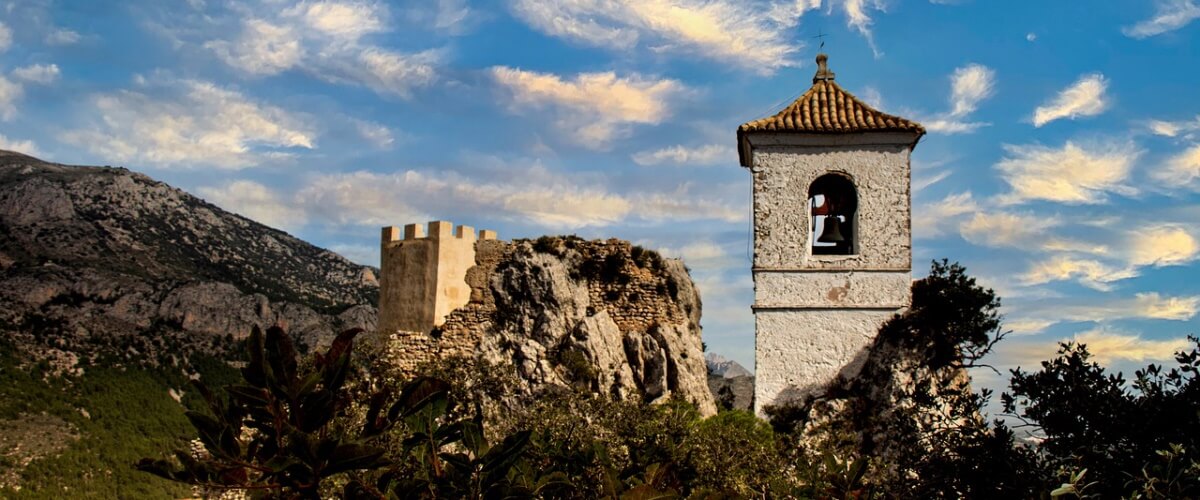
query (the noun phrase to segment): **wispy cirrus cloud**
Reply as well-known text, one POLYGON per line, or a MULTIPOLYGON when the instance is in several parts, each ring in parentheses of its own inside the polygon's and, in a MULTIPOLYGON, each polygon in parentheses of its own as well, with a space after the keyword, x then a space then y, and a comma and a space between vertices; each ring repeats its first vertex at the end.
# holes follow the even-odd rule
POLYGON ((1059 348, 1059 342, 1071 342, 1085 345, 1093 360, 1103 365, 1110 365, 1121 361, 1141 363, 1173 359, 1175 353, 1187 350, 1190 344, 1186 338, 1165 339, 1161 340, 1144 338, 1140 335, 1104 326, 1100 326, 1052 341, 1038 340, 1014 339, 998 346, 993 356, 989 357, 989 363, 1006 367, 1020 366, 1030 368, 1038 366, 1041 361, 1053 358, 1059 348))
POLYGON ((619 77, 615 72, 581 73, 571 78, 565 78, 552 74, 499 66, 491 68, 491 75, 495 82, 512 95, 510 110, 515 113, 526 113, 531 108, 550 108, 558 113, 556 125, 580 145, 594 149, 606 149, 613 140, 628 135, 630 124, 656 124, 671 116, 669 102, 687 89, 677 80, 655 78, 634 74, 619 77))
POLYGON ((1058 255, 1036 263, 1025 273, 1021 276, 1021 280, 1028 285, 1035 285, 1058 281, 1078 280, 1081 284, 1100 291, 1109 291, 1113 289, 1111 283, 1138 276, 1137 272, 1131 267, 1113 267, 1098 260, 1089 258, 1080 258, 1067 255, 1058 255))
MULTIPOLYGON (((389 11, 383 3, 352 0, 341 1, 319 0, 298 2, 289 6, 266 2, 250 2, 229 13, 205 13, 204 18, 224 18, 226 23, 239 23, 241 28, 233 32, 213 26, 203 26, 200 45, 226 64, 250 76, 261 77, 274 75, 287 71, 301 71, 327 82, 365 87, 379 94, 407 98, 416 89, 427 87, 438 79, 437 68, 442 56, 439 50, 401 51, 370 42, 370 37, 391 31, 389 11)), ((174 33, 186 30, 165 30, 174 33)))
POLYGON ((50 64, 46 65, 40 64, 34 64, 17 68, 12 71, 12 75, 16 78, 27 82, 46 85, 56 82, 60 76, 60 68, 55 64, 50 64))
POLYGON ((317 219, 333 224, 386 225, 409 220, 426 220, 431 212, 440 216, 466 214, 487 214, 490 219, 510 220, 554 230, 612 226, 619 223, 701 220, 741 221, 745 216, 730 204, 691 193, 686 184, 670 192, 643 191, 617 192, 591 178, 558 173, 536 164, 512 175, 513 180, 478 181, 452 171, 430 172, 415 170, 386 174, 365 171, 319 176, 300 189, 295 198, 297 203, 309 208, 310 220, 317 219))
POLYGON ((748 2, 724 0, 567 0, 552 2, 536 0, 515 0, 510 4, 514 14, 533 28, 549 35, 589 45, 617 50, 627 50, 640 45, 659 52, 689 53, 725 62, 768 75, 780 68, 795 65, 792 57, 800 47, 789 35, 796 22, 796 15, 777 15, 781 10, 765 7, 763 2, 748 2))
POLYGON ((728 145, 714 144, 706 144, 698 146, 675 145, 659 149, 635 153, 630 157, 634 162, 643 166, 668 165, 695 165, 702 166, 737 162, 734 148, 728 145))
POLYGON ((90 123, 83 119, 79 126, 60 133, 59 140, 85 149, 105 159, 162 168, 185 168, 208 166, 220 169, 239 169, 254 166, 275 158, 289 156, 293 150, 307 150, 315 147, 316 132, 310 118, 253 99, 236 90, 199 80, 160 79, 147 82, 141 89, 91 95, 89 113, 95 117, 90 123))
POLYGON ((983 65, 972 63, 958 68, 950 75, 951 87, 951 94, 949 98, 950 111, 920 121, 930 132, 947 134, 970 133, 990 124, 982 122, 972 122, 967 120, 968 116, 975 111, 981 102, 993 96, 995 92, 996 78, 994 70, 983 65))
POLYGON ((237 213, 261 223, 277 228, 293 230, 304 225, 306 221, 306 215, 303 210, 284 199, 274 190, 261 183, 247 180, 235 180, 223 185, 201 187, 196 191, 206 200, 229 211, 237 213))
POLYGON ((1123 33, 1128 36, 1140 39, 1158 35, 1179 29, 1189 24, 1200 16, 1200 7, 1192 0, 1156 0, 1156 10, 1152 17, 1122 29, 1123 33))
POLYGON ((1200 145, 1195 145, 1169 158, 1163 167, 1152 171, 1151 176, 1169 188, 1196 188, 1200 182, 1200 145))
POLYGON ((959 225, 963 216, 978 213, 981 207, 973 197, 972 192, 964 192, 949 195, 936 202, 925 204, 918 207, 913 211, 913 239, 924 239, 940 237, 959 225))
POLYGON ((1093 73, 1081 77, 1070 86, 1060 92, 1052 99, 1035 109, 1032 120, 1035 127, 1040 127, 1052 121, 1065 118, 1072 119, 1079 117, 1095 116, 1106 110, 1110 102, 1106 94, 1108 81, 1101 73, 1093 73))
POLYGON ((14 151, 32 156, 39 156, 41 153, 36 144, 30 140, 22 140, 12 139, 4 135, 0 134, 0 149, 5 150, 14 151))
POLYGON ((1036 144, 1022 145, 1004 145, 1005 157, 995 166, 1012 190, 999 198, 1000 203, 1011 204, 1031 200, 1043 200, 1068 204, 1095 204, 1105 202, 1109 193, 1132 194, 1136 190, 1124 184, 1134 163, 1143 152, 1130 142, 1096 142, 1083 144, 1068 141, 1059 149, 1036 144))

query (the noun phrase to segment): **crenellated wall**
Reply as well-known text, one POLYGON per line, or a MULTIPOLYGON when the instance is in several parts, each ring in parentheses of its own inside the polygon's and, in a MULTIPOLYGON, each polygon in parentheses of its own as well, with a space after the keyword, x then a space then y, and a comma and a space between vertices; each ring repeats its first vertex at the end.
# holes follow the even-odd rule
POLYGON ((496 240, 495 231, 481 230, 478 239, 474 228, 445 221, 431 221, 428 225, 410 224, 405 226, 402 238, 399 228, 392 226, 382 228, 379 319, 378 330, 382 335, 390 335, 398 331, 427 332, 442 324, 450 313, 470 302, 472 289, 466 281, 468 269, 475 265, 477 241, 496 240))

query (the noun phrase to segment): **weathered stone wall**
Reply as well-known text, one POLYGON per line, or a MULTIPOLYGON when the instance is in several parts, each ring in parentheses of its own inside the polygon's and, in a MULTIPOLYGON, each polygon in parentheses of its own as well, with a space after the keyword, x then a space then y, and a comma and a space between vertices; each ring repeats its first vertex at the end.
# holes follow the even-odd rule
POLYGON ((471 287, 470 302, 449 314, 443 324, 429 332, 381 332, 385 344, 382 355, 401 377, 414 375, 417 367, 434 359, 466 355, 515 366, 518 377, 527 383, 526 392, 535 392, 546 385, 575 386, 618 398, 651 401, 678 395, 695 402, 704 414, 715 413, 715 404, 708 389, 701 345, 699 297, 681 261, 663 259, 620 240, 586 241, 576 238, 544 238, 534 242, 479 241, 475 248, 475 265, 465 273, 465 282, 471 287))
POLYGON ((818 393, 839 375, 851 378, 855 376, 861 366, 865 348, 870 345, 880 326, 895 314, 894 310, 848 309, 761 309, 755 311, 756 333, 755 407, 760 412, 766 406, 802 399, 806 396, 818 393))
POLYGON ((830 308, 853 307, 876 307, 899 309, 908 306, 907 298, 911 287, 911 274, 904 271, 867 272, 855 271, 807 272, 801 271, 790 271, 768 272, 764 271, 756 274, 756 287, 760 292, 757 296, 755 307, 825 307, 830 308))
POLYGON ((804 397, 820 390, 839 374, 852 377, 861 364, 856 359, 888 318, 907 307, 911 302, 910 153, 914 136, 902 134, 850 134, 838 136, 757 136, 751 150, 754 197, 754 261, 756 336, 756 367, 755 410, 761 414, 764 407, 804 397), (811 244, 812 217, 808 197, 809 187, 818 177, 832 172, 848 178, 856 188, 857 206, 852 224, 854 255, 813 255, 811 244))
POLYGON ((908 270, 911 266, 911 244, 909 200, 909 145, 894 144, 835 147, 769 146, 754 149, 753 175, 755 226, 755 268, 885 269, 908 270), (858 207, 855 216, 856 255, 812 255, 809 245, 812 222, 807 194, 810 186, 816 178, 832 171, 849 177, 857 189, 858 207))
MULTIPOLYGON (((398 227, 386 227, 382 229, 379 323, 379 332, 385 336, 397 331, 426 332, 442 323, 451 312, 467 304, 471 297, 472 289, 465 279, 468 270, 475 265, 476 234, 474 228, 460 225, 455 229, 452 223, 444 221, 428 222, 428 237, 424 225, 412 224, 405 226, 402 240, 398 227)), ((481 239, 494 239, 496 233, 484 230, 480 235, 481 239)))

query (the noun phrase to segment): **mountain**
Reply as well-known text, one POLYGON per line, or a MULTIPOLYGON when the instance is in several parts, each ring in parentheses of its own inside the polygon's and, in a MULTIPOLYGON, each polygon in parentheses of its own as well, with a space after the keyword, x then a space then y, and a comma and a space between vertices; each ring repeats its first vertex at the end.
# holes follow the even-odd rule
POLYGON ((217 207, 163 183, 122 168, 66 166, 0 150, 0 437, 0 498, 74 495, 74 491, 102 498, 179 498, 192 492, 132 470, 129 463, 181 446, 192 430, 179 405, 197 406, 198 399, 188 380, 201 377, 216 386, 237 376, 228 361, 241 358, 238 342, 255 325, 283 324, 305 346, 319 345, 339 330, 356 326, 374 330, 378 289, 375 269, 350 262, 343 257, 217 207))
POLYGON ((708 374, 719 376, 725 378, 734 378, 744 376, 753 376, 751 372, 735 361, 718 354, 711 352, 707 352, 704 357, 708 370, 708 374))
POLYGON ((21 342, 26 349, 47 344, 79 354, 94 354, 85 339, 128 336, 149 330, 169 330, 196 334, 241 337, 255 324, 287 323, 293 333, 311 345, 347 326, 372 326, 378 289, 374 270, 281 232, 224 210, 163 183, 122 168, 63 166, 16 153, 0 152, 0 329, 35 337, 21 342))

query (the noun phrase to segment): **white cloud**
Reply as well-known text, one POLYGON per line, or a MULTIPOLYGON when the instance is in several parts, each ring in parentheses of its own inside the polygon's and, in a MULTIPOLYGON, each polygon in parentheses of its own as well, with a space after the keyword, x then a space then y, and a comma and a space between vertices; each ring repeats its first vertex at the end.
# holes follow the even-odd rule
POLYGON ((1019 319, 1021 320, 1008 321, 1004 323, 1004 328, 1016 335, 1026 335, 1040 332, 1056 323, 1055 321, 1034 319, 1019 319))
POLYGON ((45 35, 44 40, 48 45, 57 46, 70 45, 79 42, 81 38, 80 34, 72 30, 64 28, 55 28, 45 35))
POLYGON ((773 73, 777 68, 795 65, 791 58, 800 46, 790 38, 790 32, 795 25, 797 12, 781 15, 782 10, 768 9, 758 3, 729 0, 568 0, 552 2, 537 0, 513 0, 512 7, 514 13, 533 28, 549 35, 614 50, 628 50, 640 44, 648 45, 652 50, 693 53, 767 74, 773 73))
POLYGON ((23 87, 18 83, 12 82, 0 74, 0 120, 8 121, 14 118, 17 112, 16 103, 24 93, 23 87))
POLYGON ((1133 231, 1131 241, 1130 264, 1137 266, 1154 266, 1158 267, 1183 264, 1195 260, 1200 251, 1200 244, 1193 235, 1179 226, 1165 225, 1133 231))
POLYGON ((949 116, 956 117, 963 117, 975 111, 979 102, 993 95, 995 84, 995 71, 981 64, 969 64, 955 70, 951 77, 952 85, 952 93, 951 97, 952 109, 949 116))
POLYGON ((363 120, 353 120, 357 130, 360 135, 369 142, 381 149, 389 149, 395 144, 395 138, 391 129, 381 124, 363 120))
POLYGON ((676 80, 647 78, 636 74, 620 78, 614 72, 580 73, 568 81, 554 74, 541 73, 506 67, 492 67, 491 72, 496 82, 512 93, 510 109, 516 113, 531 108, 549 106, 557 109, 560 115, 559 128, 564 129, 582 146, 604 150, 614 139, 628 135, 628 124, 657 124, 671 115, 667 101, 686 89, 676 80))
POLYGON ((991 363, 1006 366, 1022 366, 1035 367, 1042 361, 1054 358, 1057 354, 1058 342, 1073 342, 1086 345, 1088 351, 1092 356, 1092 360, 1103 365, 1111 365, 1116 362, 1123 361, 1141 363, 1174 359, 1174 353, 1187 350, 1190 344, 1185 338, 1161 340, 1145 339, 1138 335, 1117 330, 1104 326, 1100 326, 1054 342, 1024 340, 1000 345, 996 351, 996 359, 991 363))
POLYGON ((110 161, 133 162, 160 168, 205 165, 223 169, 236 169, 257 165, 268 159, 289 155, 289 149, 314 149, 315 133, 308 119, 276 107, 256 102, 241 93, 203 81, 184 80, 158 82, 164 95, 127 91, 94 95, 91 100, 98 119, 88 126, 67 131, 60 136, 60 140, 86 149, 110 161))
POLYGON ((689 147, 682 145, 677 145, 651 151, 644 151, 633 154, 631 158, 636 163, 643 166, 649 166, 665 164, 684 165, 714 165, 722 163, 732 163, 736 161, 733 148, 729 146, 714 144, 708 144, 695 147, 689 147))
POLYGON ((39 157, 41 153, 35 143, 30 140, 14 140, 0 134, 0 149, 19 152, 31 156, 39 157))
POLYGON ((1115 361, 1122 360, 1140 362, 1166 360, 1173 359, 1175 353, 1186 350, 1189 345, 1188 340, 1184 338, 1167 340, 1154 340, 1144 339, 1139 336, 1113 331, 1103 328, 1097 328, 1076 335, 1073 339, 1075 343, 1085 344, 1095 360, 1099 363, 1108 365, 1115 361))
POLYGON ((1200 296, 1164 296, 1157 292, 1136 293, 1132 298, 1118 298, 1107 300, 1094 300, 1087 303, 1067 302, 1060 300, 1042 300, 1023 308, 1024 317, 1020 323, 1037 331, 1061 322, 1103 322, 1125 319, 1150 319, 1176 321, 1186 321, 1195 317, 1200 310, 1200 296))
POLYGON ((414 89, 428 86, 437 80, 436 65, 442 57, 437 49, 411 53, 401 52, 362 41, 370 35, 387 32, 388 12, 383 4, 374 2, 305 1, 284 9, 266 2, 244 16, 240 32, 208 40, 203 45, 228 65, 253 76, 268 76, 291 70, 300 70, 331 83, 365 86, 379 94, 409 97, 414 89))
POLYGON ((1069 87, 1061 91, 1054 99, 1035 109, 1032 121, 1036 128, 1052 121, 1064 118, 1073 119, 1083 116, 1094 116, 1103 112, 1109 105, 1105 94, 1108 83, 1107 79, 1100 73, 1094 73, 1083 76, 1069 87))
POLYGON ((1167 160, 1165 167, 1154 170, 1151 174, 1154 178, 1170 188, 1194 187, 1200 179, 1200 144, 1191 147, 1167 160))
POLYGON ((1200 7, 1195 4, 1193 0, 1157 0, 1157 8, 1155 14, 1150 18, 1129 27, 1123 28, 1123 33, 1134 38, 1145 38, 1180 29, 1200 17, 1200 7))
POLYGON ((379 48, 367 48, 348 58, 334 58, 323 62, 326 66, 315 73, 319 78, 335 83, 346 83, 362 85, 378 93, 408 97, 413 89, 427 87, 437 80, 437 73, 434 66, 441 58, 439 51, 425 51, 417 53, 402 53, 379 48))
POLYGON ((294 229, 303 225, 306 219, 304 211, 284 202, 275 191, 260 183, 246 180, 239 180, 217 187, 199 187, 198 192, 206 200, 224 209, 241 215, 272 227, 286 229, 294 229))
POLYGON ((1182 136, 1186 138, 1191 138, 1193 132, 1200 130, 1200 116, 1190 121, 1180 121, 1150 120, 1146 121, 1145 125, 1150 131, 1156 135, 1174 138, 1182 136))
POLYGON ((981 122, 967 122, 943 118, 935 118, 922 120, 921 123, 929 132, 946 134, 950 135, 964 133, 971 133, 982 127, 990 125, 989 123, 981 122))
POLYGON ((1169 137, 1175 137, 1181 131, 1181 127, 1177 123, 1159 120, 1152 120, 1147 123, 1148 127, 1154 134, 1169 137))
POLYGON ((1133 267, 1115 268, 1093 259, 1084 259, 1063 255, 1058 255, 1033 265, 1030 270, 1021 277, 1024 283, 1030 285, 1044 284, 1053 281, 1059 281, 1077 279, 1084 285, 1097 290, 1108 291, 1112 289, 1111 282, 1137 277, 1137 272, 1133 267))
POLYGON ((330 250, 358 264, 378 267, 381 263, 380 254, 380 245, 375 245, 334 244, 329 247, 330 250))
POLYGON ((1136 294, 1132 306, 1128 312, 1129 317, 1142 317, 1156 319, 1183 321, 1194 318, 1200 308, 1200 296, 1164 297, 1155 292, 1136 294))
POLYGON ((667 193, 642 193, 631 196, 638 217, 645 220, 656 221, 720 220, 726 222, 741 222, 747 218, 746 209, 707 197, 692 194, 686 184, 674 191, 667 193))
POLYGON ((304 2, 284 11, 284 15, 299 17, 310 27, 323 33, 348 41, 354 41, 365 35, 384 31, 384 25, 381 19, 380 5, 354 2, 316 1, 318 2, 304 2))
POLYGON ((1035 242, 1040 241, 1048 228, 1055 226, 1057 222, 1047 217, 991 211, 976 212, 972 218, 965 221, 960 225, 960 233, 964 239, 974 244, 995 247, 1028 247, 1035 242))
POLYGON ((28 66, 22 67, 13 70, 12 75, 16 78, 33 83, 44 84, 49 84, 57 81, 60 75, 60 70, 56 64, 42 65, 41 63, 28 66))
POLYGON ((338 224, 388 225, 411 220, 428 220, 428 212, 440 216, 462 214, 488 214, 488 218, 514 220, 556 230, 609 226, 631 220, 659 221, 739 218, 736 211, 726 205, 688 195, 685 188, 673 193, 637 192, 620 195, 602 186, 557 174, 537 165, 510 175, 511 180, 486 182, 464 177, 452 171, 440 171, 435 174, 414 170, 385 174, 364 171, 317 177, 297 194, 297 200, 303 200, 314 218, 323 218, 338 224))
POLYGON ((872 86, 866 86, 857 96, 860 100, 877 109, 882 109, 884 106, 884 101, 881 92, 876 88, 872 86))
POLYGON ((950 195, 935 203, 923 205, 913 211, 913 231, 915 239, 933 238, 943 235, 948 228, 953 226, 957 223, 960 216, 978 212, 980 208, 969 191, 950 195))
POLYGON ((868 9, 873 9, 882 11, 886 8, 883 0, 843 0, 843 6, 847 19, 847 25, 857 30, 860 34, 864 36, 876 57, 883 55, 877 48, 873 38, 873 34, 871 28, 873 21, 867 13, 868 9))
POLYGON ((277 25, 261 19, 248 19, 244 23, 242 32, 235 41, 221 40, 213 40, 204 44, 228 65, 253 75, 273 75, 289 69, 299 64, 305 55, 305 51, 301 45, 300 35, 291 27, 283 25, 277 25))
POLYGON ((10 28, 2 22, 0 22, 0 52, 4 52, 11 46, 12 38, 12 32, 10 28))
POLYGON ((982 65, 973 63, 958 68, 950 75, 951 87, 951 94, 949 98, 950 111, 920 121, 929 132, 948 134, 970 133, 989 124, 984 122, 970 122, 965 119, 978 108, 978 104, 994 95, 996 78, 994 70, 982 65))
POLYGON ((1013 191, 1001 197, 1003 203, 1016 203, 1028 200, 1044 200, 1072 204, 1096 204, 1106 200, 1106 194, 1112 192, 1124 194, 1134 193, 1133 189, 1122 184, 1128 176, 1132 165, 1142 152, 1131 143, 1114 142, 1080 145, 1068 141, 1059 149, 1036 145, 1004 145, 1007 156, 995 165, 1013 191))

